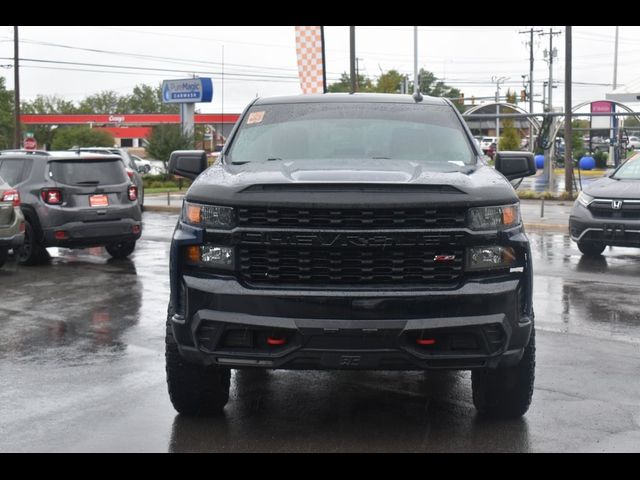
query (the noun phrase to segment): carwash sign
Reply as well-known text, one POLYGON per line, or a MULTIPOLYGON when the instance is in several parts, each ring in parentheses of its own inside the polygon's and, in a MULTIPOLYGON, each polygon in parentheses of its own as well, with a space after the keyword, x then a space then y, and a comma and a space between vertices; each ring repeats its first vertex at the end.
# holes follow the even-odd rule
POLYGON ((163 81, 162 90, 163 103, 207 103, 212 101, 213 93, 213 86, 211 78, 190 78, 192 79, 170 80, 163 81))

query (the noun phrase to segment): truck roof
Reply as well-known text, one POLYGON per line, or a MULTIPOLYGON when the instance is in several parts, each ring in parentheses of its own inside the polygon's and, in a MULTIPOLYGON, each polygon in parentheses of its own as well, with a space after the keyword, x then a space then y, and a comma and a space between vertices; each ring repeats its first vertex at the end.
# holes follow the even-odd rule
POLYGON ((422 100, 417 102, 412 95, 390 94, 362 93, 349 94, 347 93, 332 93, 328 94, 301 95, 291 96, 284 96, 264 98, 259 98, 253 105, 295 104, 302 103, 383 103, 406 104, 414 104, 419 103, 433 105, 445 105, 446 101, 442 98, 423 95, 422 100))

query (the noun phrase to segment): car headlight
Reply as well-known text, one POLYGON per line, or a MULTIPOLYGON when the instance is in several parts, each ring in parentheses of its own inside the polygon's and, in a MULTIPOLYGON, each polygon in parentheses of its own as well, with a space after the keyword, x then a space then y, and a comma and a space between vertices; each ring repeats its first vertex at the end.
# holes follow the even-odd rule
POLYGON ((469 209, 467 219, 468 227, 473 230, 499 230, 514 227, 521 223, 520 212, 518 203, 513 205, 489 207, 478 207, 469 209))
POLYGON ((593 202, 594 198, 594 197, 587 194, 583 191, 579 193, 579 195, 578 199, 577 199, 580 204, 586 207, 587 207, 593 202))
POLYGON ((234 227, 236 222, 234 209, 231 207, 202 205, 185 201, 183 205, 182 221, 190 225, 206 228, 221 229, 229 229, 234 227))
POLYGON ((484 247, 472 247, 468 249, 467 264, 467 270, 499 269, 512 267, 516 262, 516 255, 514 249, 510 247, 494 246, 488 246, 484 247))
POLYGON ((213 268, 232 270, 234 269, 234 247, 220 246, 208 244, 203 245, 192 245, 187 247, 186 252, 187 260, 192 263, 213 268))

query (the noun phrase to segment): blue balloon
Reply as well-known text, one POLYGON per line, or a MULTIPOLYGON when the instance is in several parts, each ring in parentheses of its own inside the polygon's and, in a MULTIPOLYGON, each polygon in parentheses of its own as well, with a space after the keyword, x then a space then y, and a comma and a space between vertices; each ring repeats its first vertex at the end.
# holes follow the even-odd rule
POLYGON ((535 164, 537 169, 543 169, 544 167, 544 155, 539 154, 534 157, 535 159, 535 164))
POLYGON ((579 160, 579 165, 580 169, 585 170, 592 170, 595 168, 596 164, 594 158, 590 156, 584 156, 579 160))

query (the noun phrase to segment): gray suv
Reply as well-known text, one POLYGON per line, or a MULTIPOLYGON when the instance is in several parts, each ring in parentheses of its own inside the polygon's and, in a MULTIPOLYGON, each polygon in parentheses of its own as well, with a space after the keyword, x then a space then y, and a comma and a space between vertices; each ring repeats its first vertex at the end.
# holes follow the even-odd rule
POLYGON ((121 157, 114 155, 104 155, 70 152, 38 152, 32 153, 0 152, 0 176, 11 177, 11 185, 18 191, 25 220, 24 244, 18 253, 18 261, 25 265, 34 265, 42 263, 48 258, 46 247, 84 248, 104 245, 113 258, 125 258, 134 251, 137 239, 141 236, 141 212, 138 203, 138 190, 128 176, 121 157))

